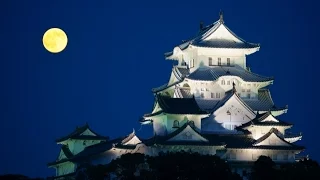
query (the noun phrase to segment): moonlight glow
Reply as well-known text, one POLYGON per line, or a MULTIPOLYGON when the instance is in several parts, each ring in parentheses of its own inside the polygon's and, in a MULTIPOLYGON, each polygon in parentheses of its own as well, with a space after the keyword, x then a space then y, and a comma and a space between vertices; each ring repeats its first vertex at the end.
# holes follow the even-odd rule
POLYGON ((43 44, 44 46, 49 52, 54 53, 58 53, 64 50, 67 45, 68 41, 68 39, 66 33, 62 30, 58 28, 52 28, 48 30, 47 30, 43 36, 43 44))

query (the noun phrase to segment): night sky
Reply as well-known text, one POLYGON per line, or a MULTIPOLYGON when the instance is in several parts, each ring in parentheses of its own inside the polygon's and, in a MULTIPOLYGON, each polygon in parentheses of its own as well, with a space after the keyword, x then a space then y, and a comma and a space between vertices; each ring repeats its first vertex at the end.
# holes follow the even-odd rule
POLYGON ((270 0, 265 2, 256 1, 178 1, 164 0, 160 3, 152 1, 128 1, 94 0, 87 1, 45 0, 5 0, 0 3, 1 40, 0 45, 0 135, 1 139, 0 158, 0 174, 13 173, 24 174, 31 177, 44 177, 54 175, 54 170, 47 168, 46 164, 55 160, 59 152, 59 146, 54 143, 56 139, 69 133, 77 126, 84 125, 87 121, 92 129, 101 134, 112 138, 129 134, 134 127, 138 135, 145 137, 151 136, 150 126, 145 126, 140 129, 139 118, 152 110, 154 99, 151 89, 160 86, 168 81, 173 62, 164 60, 164 53, 170 51, 183 40, 190 38, 198 32, 200 20, 207 25, 218 20, 220 8, 224 11, 224 19, 227 26, 239 36, 248 41, 261 44, 260 51, 247 57, 247 61, 253 72, 263 75, 276 77, 274 83, 270 88, 273 99, 277 106, 289 105, 288 113, 279 117, 282 120, 294 123, 293 132, 303 132, 303 140, 298 143, 306 146, 305 154, 310 154, 313 159, 320 161, 319 128, 319 64, 320 18, 318 6, 307 2, 270 0), (52 54, 45 50, 42 44, 42 37, 45 31, 52 27, 59 27, 67 33, 69 42, 67 47, 62 53, 52 54))

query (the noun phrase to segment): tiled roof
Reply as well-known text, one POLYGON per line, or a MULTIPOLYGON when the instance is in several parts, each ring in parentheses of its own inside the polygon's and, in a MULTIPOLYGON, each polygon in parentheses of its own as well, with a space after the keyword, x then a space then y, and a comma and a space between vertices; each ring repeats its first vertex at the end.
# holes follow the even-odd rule
POLYGON ((156 144, 167 145, 194 145, 213 146, 223 146, 223 144, 221 144, 213 142, 212 143, 203 141, 167 141, 170 139, 174 137, 180 133, 189 126, 189 127, 193 129, 194 132, 203 137, 194 127, 195 126, 190 123, 192 122, 190 122, 185 123, 185 124, 166 136, 155 136, 149 139, 145 140, 143 140, 143 143, 148 146, 156 144))
POLYGON ((187 75, 187 79, 195 80, 210 81, 214 81, 221 77, 226 76, 236 76, 242 79, 247 82, 264 82, 273 80, 273 78, 271 77, 266 77, 253 73, 242 68, 237 66, 215 66, 207 67, 209 66, 204 66, 199 68, 192 73, 188 76, 187 75))
POLYGON ((222 144, 226 145, 226 148, 242 148, 251 147, 255 140, 251 138, 251 137, 247 135, 237 134, 203 134, 203 136, 209 140, 211 144, 212 143, 219 144, 224 145, 222 144))
POLYGON ((106 142, 102 142, 91 146, 86 147, 85 149, 76 155, 71 159, 69 160, 74 161, 78 161, 88 157, 102 153, 113 148, 115 144, 119 143, 125 138, 117 138, 106 142))
POLYGON ((68 149, 68 145, 63 145, 62 148, 62 150, 67 158, 72 158, 73 156, 73 155, 69 148, 68 149))
POLYGON ((256 142, 252 145, 256 148, 263 148, 263 149, 267 148, 278 149, 297 150, 303 150, 304 148, 303 146, 299 146, 286 141, 281 137, 281 133, 275 128, 272 128, 268 133, 256 140, 256 142), (264 145, 256 145, 268 138, 271 134, 274 134, 280 139, 287 144, 287 146, 279 145, 272 145, 268 146, 264 145))
POLYGON ((68 135, 63 137, 56 140, 58 143, 69 139, 73 139, 90 140, 106 140, 109 138, 100 135, 96 133, 90 129, 88 124, 85 125, 80 127, 77 127, 73 132, 68 135), (95 134, 95 136, 87 135, 80 135, 88 129, 95 134))
MULTIPOLYGON (((249 99, 243 98, 242 101, 254 111, 272 111, 283 110, 287 108, 285 107, 281 108, 277 108, 274 104, 270 95, 270 93, 268 89, 259 89, 258 94, 258 99, 249 99)), ((223 99, 219 100, 211 99, 196 99, 197 102, 200 108, 204 110, 212 112, 216 110, 221 104, 230 98, 232 94, 229 94, 233 91, 227 91, 223 99)))
POLYGON ((55 162, 51 162, 46 165, 51 166, 52 166, 63 163, 69 161, 69 159, 73 157, 74 156, 68 147, 68 145, 62 145, 61 149, 65 155, 67 157, 59 160, 53 161, 55 162))
POLYGON ((256 44, 247 42, 241 38, 239 37, 227 27, 224 23, 224 22, 219 21, 203 30, 202 35, 197 37, 191 41, 191 44, 195 46, 205 47, 218 48, 234 48, 241 49, 254 48, 259 47, 259 44, 256 44), (232 40, 217 39, 203 40, 205 39, 216 32, 221 26, 224 26, 230 34, 234 36, 234 37, 240 41, 236 42, 232 40))
POLYGON ((200 47, 204 47, 219 48, 233 48, 242 49, 255 48, 259 46, 256 44, 247 43, 241 42, 237 42, 230 40, 214 39, 216 40, 206 41, 197 41, 192 43, 192 45, 200 47))
POLYGON ((70 161, 69 159, 66 158, 56 161, 48 163, 47 166, 53 166, 63 163, 70 161))
POLYGON ((192 98, 174 98, 158 95, 157 96, 157 101, 163 112, 171 114, 208 114, 208 112, 201 110, 198 105, 194 97, 192 98))
MULTIPOLYGON (((177 46, 182 50, 186 49, 189 45, 199 46, 199 47, 220 48, 231 48, 242 49, 255 48, 259 47, 259 44, 250 43, 246 41, 239 37, 226 26, 224 22, 218 21, 216 21, 216 22, 205 27, 201 29, 198 34, 194 37, 184 42, 181 44, 177 46), (212 34, 216 32, 216 30, 220 28, 222 26, 224 26, 231 35, 235 37, 235 38, 239 40, 237 42, 232 40, 224 40, 220 38, 218 39, 203 40, 205 39, 212 34)), ((165 57, 169 57, 174 53, 172 52, 167 52, 166 54, 165 52, 165 57)))
POLYGON ((258 114, 255 118, 248 122, 243 124, 237 128, 244 128, 252 125, 257 126, 292 126, 292 124, 284 122, 285 121, 281 121, 277 119, 278 121, 279 122, 271 121, 262 121, 265 119, 270 115, 272 116, 272 115, 271 111, 269 111, 263 114, 258 114))
POLYGON ((186 88, 176 87, 176 90, 179 96, 177 97, 182 98, 192 98, 193 96, 193 94, 191 94, 190 89, 191 88, 186 88))

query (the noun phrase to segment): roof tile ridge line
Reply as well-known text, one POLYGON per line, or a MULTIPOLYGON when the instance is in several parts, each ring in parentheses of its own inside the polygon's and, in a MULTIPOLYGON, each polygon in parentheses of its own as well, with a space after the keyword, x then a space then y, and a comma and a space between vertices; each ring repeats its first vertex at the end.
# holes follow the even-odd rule
POLYGON ((259 47, 260 47, 260 43, 253 43, 246 41, 237 35, 230 29, 226 26, 228 25, 224 25, 225 28, 234 36, 240 40, 244 43, 249 43, 247 44, 255 45, 259 47))
MULTIPOLYGON (((223 101, 224 98, 228 98, 229 99, 233 96, 229 94, 227 95, 225 95, 225 97, 217 102, 212 109, 218 110, 216 108, 220 109, 219 108, 222 106, 224 106, 219 104, 223 101), (218 107, 219 105, 220 107, 218 107), (231 97, 228 97, 229 96, 231 97)), ((224 103, 228 100, 225 100, 226 101, 222 104, 226 104, 224 103)), ((215 113, 213 112, 211 113, 209 114, 211 114, 215 113)))
POLYGON ((133 132, 126 136, 121 142, 121 144, 127 143, 128 142, 137 135, 135 135, 135 131, 133 128, 133 132))
POLYGON ((244 70, 245 72, 256 76, 259 77, 267 79, 269 79, 269 81, 274 80, 274 78, 275 77, 271 76, 270 77, 258 74, 251 71, 249 71, 245 69, 244 70))
POLYGON ((163 98, 159 93, 158 97, 159 95, 158 101, 159 105, 163 112, 164 112, 164 108, 162 107, 169 108, 170 108, 165 102, 163 99, 163 98), (164 107, 161 106, 162 104, 163 106, 164 107))
POLYGON ((95 133, 95 136, 103 137, 107 139, 109 139, 109 137, 107 136, 103 136, 97 133, 90 128, 88 124, 88 128, 94 135, 95 133))
POLYGON ((74 130, 70 133, 67 135, 62 137, 55 140, 57 143, 60 142, 64 141, 68 139, 70 139, 71 136, 79 135, 85 131, 87 129, 88 129, 89 126, 86 122, 86 124, 80 127, 77 126, 75 130, 74 130))
MULTIPOLYGON (((200 39, 197 39, 202 41, 203 41, 203 40, 212 34, 220 27, 222 23, 218 20, 219 21, 214 22, 217 24, 212 24, 214 25, 203 34, 201 35, 200 39), (213 30, 211 29, 214 28, 213 30)), ((193 41, 196 39, 195 37, 193 41)))
MULTIPOLYGON (((183 43, 180 43, 174 46, 175 47, 179 47, 179 49, 181 49, 180 46, 183 44, 188 43, 188 47, 191 43, 192 44, 193 41, 200 36, 204 35, 206 32, 203 34, 202 33, 201 35, 202 31, 198 32, 197 34, 190 38, 187 38, 189 39, 181 42, 183 43)), ((210 26, 212 26, 211 28, 216 25, 219 21, 220 20, 216 21, 215 22, 204 27, 203 29, 209 28, 207 31, 211 30, 210 29, 210 26)), ((170 53, 173 52, 172 50, 170 53)))
POLYGON ((165 136, 164 136, 163 140, 166 141, 172 138, 177 135, 181 132, 188 126, 188 122, 184 124, 181 126, 181 127, 170 133, 165 136))
POLYGON ((268 95, 268 99, 271 100, 271 101, 274 107, 275 104, 272 98, 271 93, 269 89, 266 89, 266 91, 268 95))
POLYGON ((261 122, 265 119, 270 115, 272 115, 273 116, 273 118, 277 119, 271 114, 271 111, 269 110, 266 112, 261 116, 256 119, 260 122, 261 122))
MULTIPOLYGON (((239 76, 240 75, 230 74, 229 68, 227 71, 220 66, 225 73, 224 75, 219 75, 217 79, 224 76, 233 76, 237 77, 241 79, 245 82, 263 82, 270 81, 274 80, 273 77, 269 77, 260 75, 258 74, 253 73, 244 69, 244 72, 250 74, 257 76, 257 77, 266 79, 268 80, 260 81, 249 81, 243 80, 245 79, 239 76), (229 74, 226 73, 229 72, 229 74)), ((238 73, 243 73, 240 70, 234 67, 232 67, 238 71, 238 73)), ((224 68, 226 68, 225 66, 224 68)), ((212 67, 211 69, 213 69, 212 67)))
MULTIPOLYGON (((63 160, 65 158, 63 158, 60 160, 59 159, 61 151, 65 154, 66 158, 68 159, 68 158, 63 149, 63 146, 68 146, 66 145, 62 145, 62 147, 61 147, 59 152, 57 156, 56 157, 54 162, 57 162, 63 160)), ((49 163, 51 163, 50 161, 49 163)))
POLYGON ((241 98, 241 96, 240 98, 236 92, 233 92, 233 93, 237 98, 239 102, 240 100, 240 104, 241 102, 247 109, 248 107, 248 110, 252 112, 254 114, 256 114, 253 110, 249 105, 246 105, 248 104, 244 102, 241 98))
POLYGON ((269 132, 263 136, 256 140, 257 141, 253 143, 254 146, 259 143, 260 143, 266 139, 272 134, 274 134, 280 139, 284 142, 290 145, 291 146, 297 146, 297 145, 290 143, 280 136, 279 137, 280 131, 279 133, 278 129, 274 128, 271 128, 269 132))
POLYGON ((271 128, 273 129, 273 133, 279 138, 286 143, 291 146, 298 146, 285 140, 283 136, 283 138, 280 136, 278 135, 281 134, 276 128, 271 128))
POLYGON ((209 140, 203 136, 202 135, 201 133, 196 130, 198 129, 195 129, 195 126, 190 126, 191 121, 186 122, 188 123, 187 127, 188 126, 199 135, 206 140, 207 140, 208 143, 209 141, 209 140))
MULTIPOLYGON (((208 68, 209 72, 214 79, 215 77, 215 73, 213 73, 213 68, 210 67, 208 68)), ((222 76, 220 75, 218 75, 218 78, 216 80, 222 76)))
POLYGON ((70 150, 68 145, 63 145, 61 149, 62 149, 63 152, 67 158, 68 159, 72 158, 74 155, 70 150), (68 157, 68 155, 69 153, 70 157, 68 157))

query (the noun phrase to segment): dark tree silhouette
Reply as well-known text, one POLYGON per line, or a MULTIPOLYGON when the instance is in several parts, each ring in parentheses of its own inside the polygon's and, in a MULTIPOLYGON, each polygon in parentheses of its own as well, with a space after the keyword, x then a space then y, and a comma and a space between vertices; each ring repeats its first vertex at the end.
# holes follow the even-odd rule
POLYGON ((270 157, 266 156, 260 156, 256 162, 254 164, 252 168, 251 179, 254 180, 266 180, 275 179, 277 176, 277 172, 275 168, 275 164, 270 157))
POLYGON ((108 171, 109 175, 112 173, 116 174, 119 179, 164 179, 168 180, 179 179, 200 179, 198 180, 207 179, 242 179, 239 175, 232 173, 228 165, 225 161, 220 159, 218 156, 202 155, 195 153, 177 152, 179 153, 160 153, 159 156, 154 157, 146 156, 139 154, 128 154, 117 159, 111 162, 108 167, 108 171))

